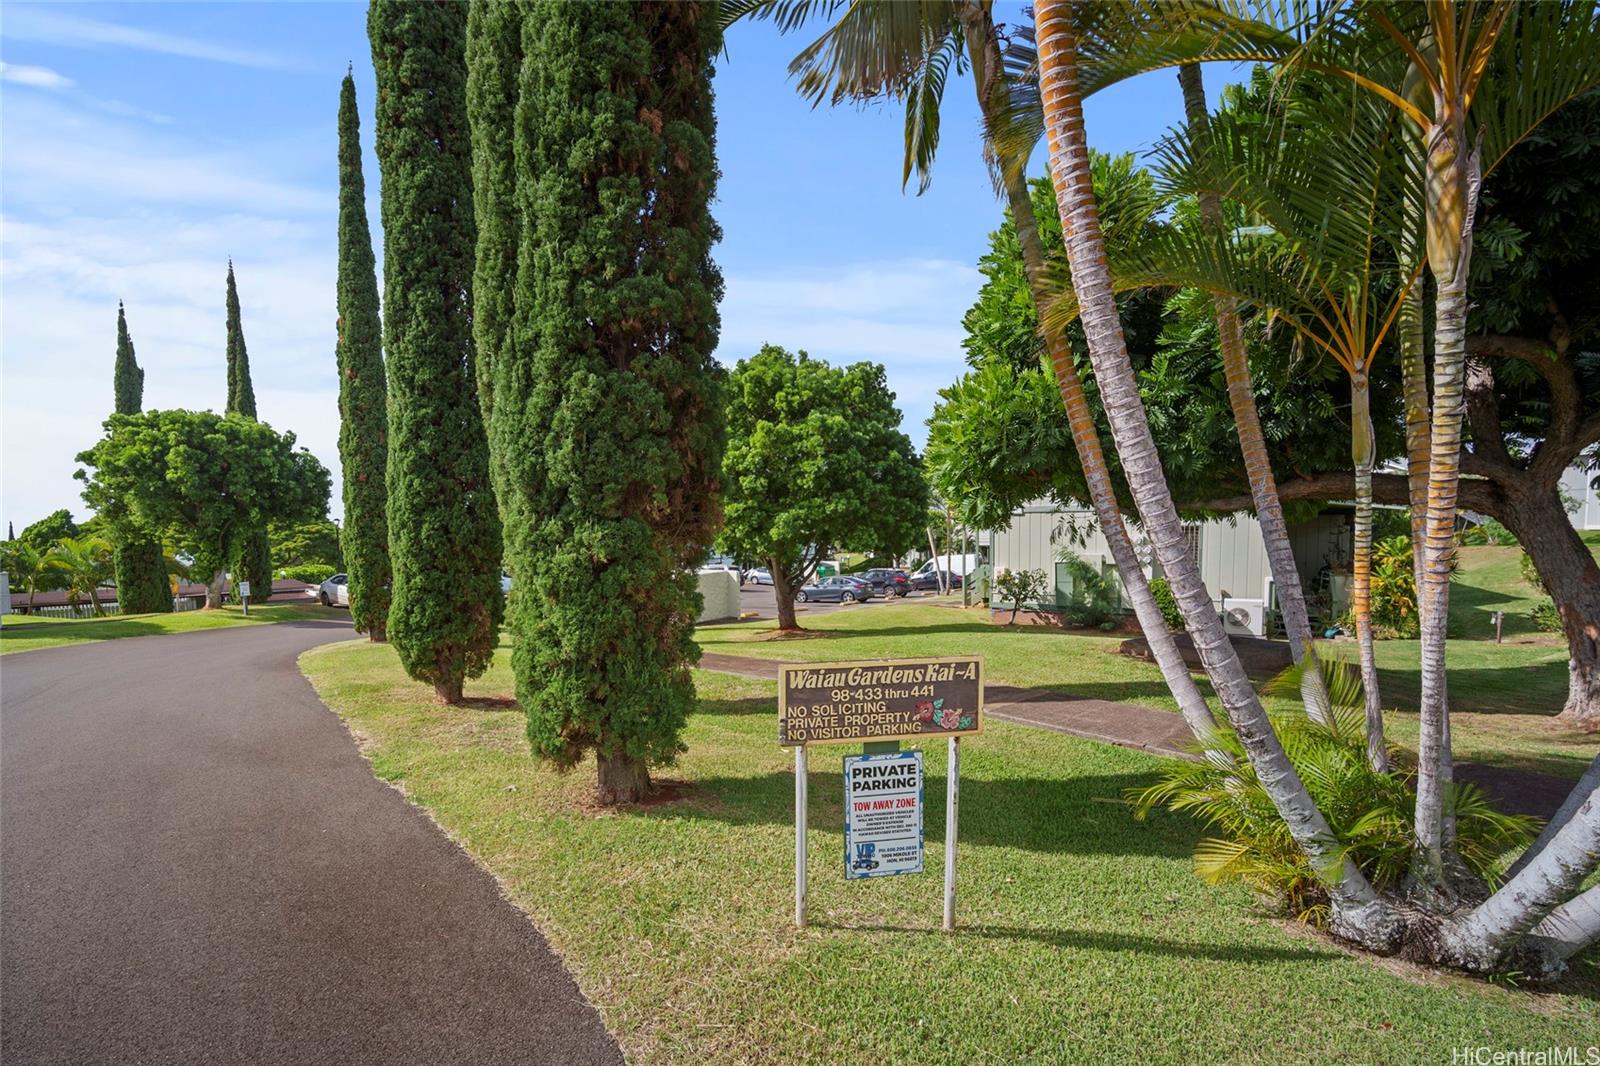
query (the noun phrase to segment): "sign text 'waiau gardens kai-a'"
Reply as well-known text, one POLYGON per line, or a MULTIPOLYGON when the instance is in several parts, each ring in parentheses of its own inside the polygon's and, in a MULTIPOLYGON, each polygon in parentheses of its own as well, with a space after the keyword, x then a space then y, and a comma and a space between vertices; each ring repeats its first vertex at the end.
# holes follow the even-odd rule
POLYGON ((782 666, 780 678, 779 744, 843 743, 971 734, 981 730, 982 692, 982 660, 974 657, 905 661, 866 661, 782 666))
POLYGON ((899 752, 899 741, 945 738, 948 748, 943 929, 955 929, 955 865, 958 816, 960 738, 981 732, 983 707, 983 662, 978 656, 911 660, 875 660, 814 664, 784 664, 780 671, 778 740, 795 751, 796 882, 795 923, 803 929, 806 924, 807 858, 807 749, 811 744, 864 743, 866 755, 845 758, 846 878, 922 872, 922 758, 919 752, 899 752))

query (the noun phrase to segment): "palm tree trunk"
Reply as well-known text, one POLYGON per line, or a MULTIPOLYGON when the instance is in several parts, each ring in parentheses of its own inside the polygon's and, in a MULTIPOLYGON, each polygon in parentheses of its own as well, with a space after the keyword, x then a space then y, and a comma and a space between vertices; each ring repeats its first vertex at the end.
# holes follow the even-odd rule
POLYGON ((1371 615, 1371 579, 1373 500, 1372 483, 1375 449, 1375 436, 1370 415, 1368 379, 1364 369, 1351 376, 1352 414, 1352 448, 1356 485, 1356 509, 1353 542, 1352 581, 1352 610, 1356 623, 1365 711, 1368 762, 1377 772, 1386 773, 1389 768, 1376 664, 1371 615))
POLYGON ((1532 931, 1531 936, 1539 939, 1550 956, 1563 962, 1585 948, 1600 941, 1600 884, 1555 909, 1532 931))
POLYGON ((1415 828, 1418 845, 1412 876, 1424 889, 1442 890, 1444 881, 1444 850, 1448 834, 1443 801, 1452 777, 1448 735, 1449 723, 1446 665, 1450 571, 1453 554, 1465 393, 1466 290, 1471 251, 1471 232, 1479 178, 1477 156, 1467 152, 1462 112, 1442 99, 1436 106, 1437 122, 1429 134, 1427 169, 1428 223, 1427 240, 1429 264, 1437 283, 1435 326, 1434 375, 1424 559, 1419 598, 1421 621, 1421 704, 1415 828))
MULTIPOLYGON (((1231 408, 1234 415, 1246 472, 1293 661, 1301 663, 1311 645, 1312 633, 1303 590, 1260 423, 1242 327, 1233 297, 1213 295, 1220 349, 1231 408)), ((1178 68, 1190 136, 1202 151, 1209 151, 1209 123, 1200 65, 1188 62, 1178 68)), ((1314 720, 1326 723, 1331 720, 1331 708, 1320 670, 1312 668, 1303 672, 1302 688, 1307 698, 1307 711, 1314 720)), ((1224 218, 1220 196, 1205 182, 1198 197, 1202 226, 1213 235, 1223 232, 1224 218)))
POLYGON ((1227 636, 1198 573, 1162 471, 1129 359, 1116 307, 1092 189, 1079 86, 1071 5, 1063 0, 1040 0, 1035 10, 1041 89, 1051 169, 1076 294, 1096 378, 1131 491, 1206 669, 1261 782, 1292 836, 1325 878, 1333 904, 1332 931, 1376 951, 1393 951, 1404 931, 1404 921, 1376 892, 1354 863, 1341 857, 1335 837, 1285 754, 1227 636))
POLYGON ((1550 819, 1541 833, 1508 870, 1506 875, 1508 879, 1517 876, 1525 866, 1532 862, 1574 815, 1585 799, 1600 788, 1600 755, 1597 755, 1580 780, 1557 811, 1550 819))
MULTIPOLYGON (((1041 333, 1059 388, 1098 523, 1152 655, 1192 732, 1201 744, 1215 750, 1216 721, 1196 683, 1155 600, 1118 506, 1100 438, 1064 331, 1041 333)), ((1046 260, 1023 168, 1002 165, 1006 193, 1034 303, 1042 322, 1048 295, 1045 278, 1046 260)), ((990 11, 984 5, 972 3, 963 8, 963 20, 980 108, 990 120, 1002 64, 990 11)))
POLYGON ((1441 943, 1445 960, 1478 972, 1493 972, 1523 937, 1541 923, 1561 904, 1571 898, 1600 861, 1600 793, 1592 788, 1572 816, 1535 858, 1483 903, 1458 920, 1441 929, 1441 943))

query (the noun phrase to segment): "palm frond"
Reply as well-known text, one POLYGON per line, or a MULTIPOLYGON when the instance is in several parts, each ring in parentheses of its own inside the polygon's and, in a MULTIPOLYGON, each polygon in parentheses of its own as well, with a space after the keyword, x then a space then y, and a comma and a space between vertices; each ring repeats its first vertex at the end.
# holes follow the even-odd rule
POLYGON ((947 79, 952 67, 958 75, 964 71, 964 38, 959 28, 952 27, 924 58, 918 70, 914 73, 906 93, 905 138, 905 155, 902 179, 902 187, 909 183, 913 170, 918 174, 918 194, 925 192, 932 178, 932 165, 939 141, 940 121, 940 108, 947 79))

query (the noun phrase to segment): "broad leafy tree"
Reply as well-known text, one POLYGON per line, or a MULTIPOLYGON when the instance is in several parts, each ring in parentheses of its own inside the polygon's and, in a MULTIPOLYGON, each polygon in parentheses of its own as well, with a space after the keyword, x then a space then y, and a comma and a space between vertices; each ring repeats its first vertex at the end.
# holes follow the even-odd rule
POLYGON ((348 534, 326 517, 307 522, 273 522, 269 528, 272 556, 275 568, 315 565, 327 566, 337 570, 344 570, 346 561, 341 542, 348 534))
MULTIPOLYGON (((257 418, 257 409, 241 318, 241 311, 233 265, 230 259, 228 266, 226 293, 226 346, 228 391, 227 412, 251 419, 257 418)), ((230 558, 235 590, 242 580, 250 583, 252 602, 264 602, 271 596, 273 568, 268 531, 264 528, 241 529, 230 558)))
POLYGON ((478 248, 477 337, 490 353, 492 436, 513 578, 514 667, 534 752, 565 767, 594 751, 601 802, 631 802, 649 789, 649 767, 674 760, 695 697, 689 669, 699 656, 691 635, 700 606, 693 569, 704 558, 721 519, 717 491, 723 445, 722 374, 714 362, 722 279, 709 254, 720 233, 708 209, 717 183, 711 61, 721 45, 715 5, 688 3, 592 4, 545 2, 522 6, 519 39, 510 8, 472 7, 472 100, 481 232, 478 248), (514 240, 515 291, 505 289, 514 240))
POLYGON ((386 633, 409 674, 432 685, 442 701, 459 702, 465 678, 482 675, 493 654, 503 613, 501 527, 489 474, 489 456, 473 370, 471 287, 475 235, 465 94, 466 6, 379 0, 369 7, 368 28, 378 89, 375 123, 385 255, 383 317, 388 393, 387 509, 393 596, 386 633))
POLYGON ((900 429, 901 418, 881 365, 864 362, 838 368, 770 344, 737 364, 730 377, 727 453, 722 470, 727 524, 721 541, 735 557, 765 560, 773 577, 780 629, 798 629, 792 597, 815 571, 817 562, 843 544, 905 544, 922 535, 930 494, 909 438, 900 429))
POLYGON ((74 475, 85 482, 84 499, 93 508, 102 509, 113 499, 126 508, 126 522, 151 537, 170 544, 193 561, 193 570, 208 577, 207 607, 220 607, 224 572, 231 552, 243 532, 266 529, 272 521, 311 522, 326 511, 330 480, 327 470, 304 448, 296 448, 294 434, 279 434, 266 424, 237 415, 174 410, 112 416, 107 422, 107 436, 76 458, 86 466, 74 475))
MULTIPOLYGON (((348 577, 349 606, 356 629, 376 641, 385 640, 391 595, 391 572, 387 518, 388 415, 376 265, 367 218, 359 136, 359 122, 353 77, 349 72, 342 83, 339 112, 339 236, 337 292, 338 328, 336 359, 339 377, 340 451, 344 521, 343 551, 348 577)), ((281 555, 274 553, 275 563, 289 565, 281 555)), ((340 546, 335 537, 333 556, 338 557, 340 546)))
MULTIPOLYGON (((120 507, 111 500, 102 517, 115 532, 114 567, 119 609, 123 614, 169 612, 173 609, 173 600, 164 553, 160 541, 140 535, 135 528, 118 528, 117 515, 120 507)), ((136 414, 142 411, 144 372, 137 363, 123 305, 119 302, 117 329, 117 347, 114 368, 114 411, 118 414, 136 414)))
POLYGON ((24 528, 15 540, 28 545, 41 552, 47 552, 52 546, 63 538, 79 536, 81 531, 79 525, 75 523, 69 510, 59 509, 24 528))

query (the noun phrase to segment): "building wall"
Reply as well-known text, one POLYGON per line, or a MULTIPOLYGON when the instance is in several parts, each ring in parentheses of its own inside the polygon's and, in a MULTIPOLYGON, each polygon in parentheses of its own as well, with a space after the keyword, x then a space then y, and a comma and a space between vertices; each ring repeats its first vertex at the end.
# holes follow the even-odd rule
MULTIPOLYGON (((1114 563, 1107 544, 1097 528, 1084 537, 1082 547, 1072 541, 1065 530, 1073 521, 1081 531, 1091 526, 1093 515, 1086 511, 1062 511, 1043 500, 1026 506, 1013 514, 1009 528, 994 531, 992 560, 996 574, 1003 569, 1037 569, 1054 578, 1058 573, 1058 554, 1067 547, 1087 561, 1114 572, 1114 563)), ((1201 575, 1214 602, 1221 606, 1225 600, 1259 600, 1271 602, 1270 569, 1258 520, 1250 513, 1195 523, 1201 575)), ((1303 584, 1311 585, 1324 565, 1347 566, 1350 553, 1350 525, 1348 513, 1324 514, 1290 527, 1291 544, 1303 584)), ((1135 548, 1146 561, 1146 574, 1159 574, 1159 568, 1151 563, 1153 552, 1135 533, 1135 548)), ((1054 595, 1047 594, 1044 606, 1049 606, 1054 595)))
POLYGON ((1560 482, 1561 488, 1573 499, 1579 501, 1579 506, 1570 516, 1575 527, 1581 530, 1600 529, 1600 493, 1591 487, 1592 473, 1576 468, 1569 468, 1564 472, 1560 482))
POLYGON ((739 577, 735 572, 724 570, 700 570, 697 574, 698 587, 703 599, 703 606, 698 619, 700 623, 733 620, 739 619, 741 606, 739 577))

